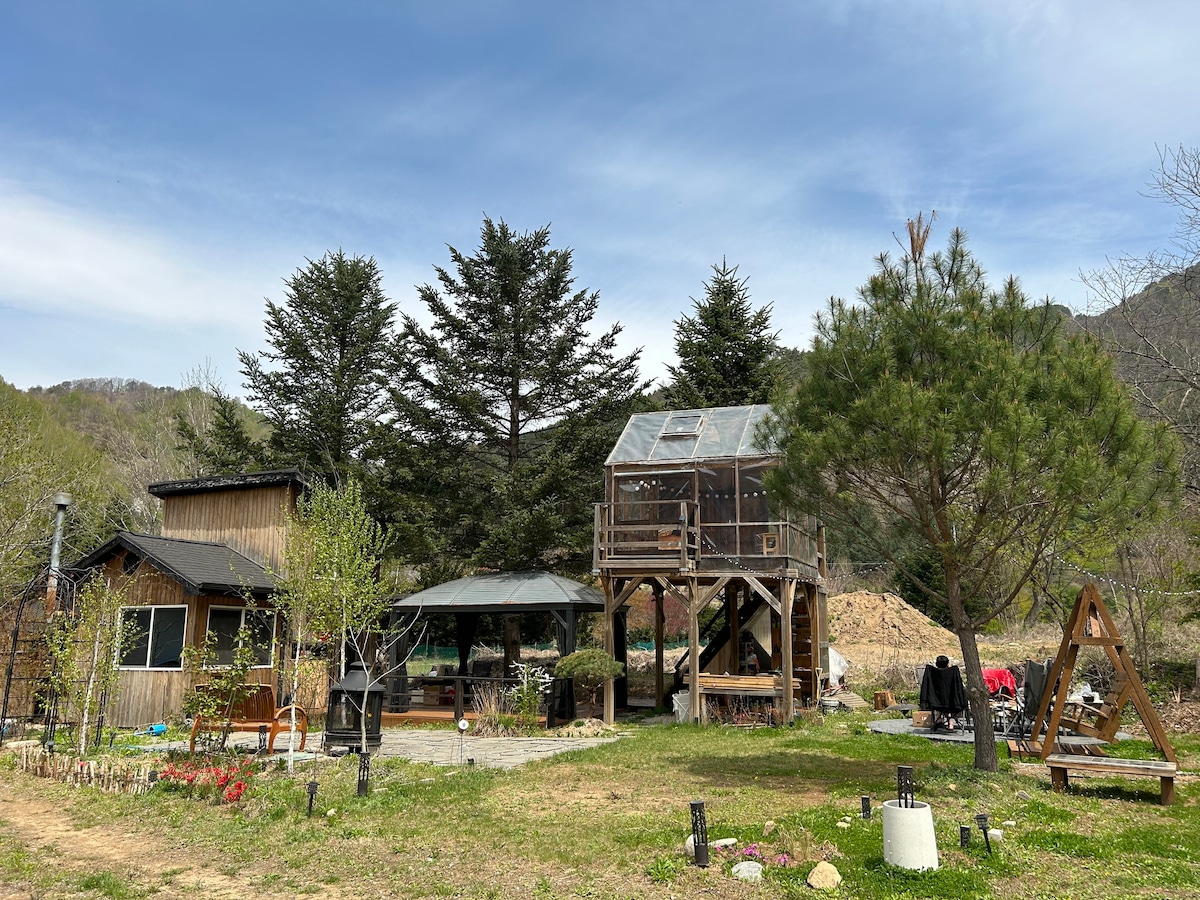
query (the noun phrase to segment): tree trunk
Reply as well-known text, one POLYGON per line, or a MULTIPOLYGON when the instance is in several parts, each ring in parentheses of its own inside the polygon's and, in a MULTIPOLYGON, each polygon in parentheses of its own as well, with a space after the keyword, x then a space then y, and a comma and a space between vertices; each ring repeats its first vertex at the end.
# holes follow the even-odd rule
POLYGON ((968 706, 975 725, 975 768, 990 772, 998 772, 998 759, 994 732, 992 728, 987 689, 982 676, 980 659, 974 626, 966 612, 961 593, 961 583, 957 572, 948 564, 947 569, 947 599, 953 625, 959 640, 963 658, 968 706))

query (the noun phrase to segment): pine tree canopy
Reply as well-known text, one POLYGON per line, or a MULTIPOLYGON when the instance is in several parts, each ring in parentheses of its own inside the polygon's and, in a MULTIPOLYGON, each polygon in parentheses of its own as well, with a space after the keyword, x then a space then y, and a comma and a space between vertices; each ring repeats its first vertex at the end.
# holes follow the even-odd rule
POLYGON ((665 393, 668 408, 688 409, 768 403, 782 370, 776 356, 779 350, 776 333, 770 330, 771 306, 752 309, 746 278, 737 278, 737 266, 731 267, 724 261, 713 267, 714 276, 704 284, 705 292, 702 300, 693 300, 694 316, 684 316, 675 323, 675 350, 680 364, 667 367, 672 380, 665 393))
MULTIPOLYGON (((1156 513, 1178 490, 1175 443, 1164 428, 1139 421, 1128 392, 1115 378, 1111 361, 1093 339, 1067 335, 1059 312, 1048 303, 1031 304, 1012 277, 998 291, 989 288, 960 231, 953 231, 945 253, 924 254, 928 228, 920 219, 909 224, 911 248, 899 262, 883 255, 855 305, 835 298, 819 320, 805 380, 776 407, 767 438, 782 451, 784 462, 772 473, 770 488, 784 505, 813 512, 873 542, 883 557, 898 565, 896 534, 933 550, 945 575, 945 588, 905 569, 906 578, 946 606, 961 643, 975 720, 986 722, 986 695, 980 677, 975 631, 1015 600, 1039 560, 1063 549, 1070 533, 1115 534, 1156 513)), ((990 733, 976 744, 976 765, 995 770, 995 749, 990 733)))
POLYGON ((390 355, 394 307, 381 292, 380 273, 374 259, 346 256, 340 249, 306 265, 285 281, 285 299, 281 305, 267 300, 266 332, 270 350, 253 353, 238 351, 249 399, 273 428, 269 447, 280 461, 290 463, 334 483, 360 468, 360 453, 386 405, 385 370, 390 355))

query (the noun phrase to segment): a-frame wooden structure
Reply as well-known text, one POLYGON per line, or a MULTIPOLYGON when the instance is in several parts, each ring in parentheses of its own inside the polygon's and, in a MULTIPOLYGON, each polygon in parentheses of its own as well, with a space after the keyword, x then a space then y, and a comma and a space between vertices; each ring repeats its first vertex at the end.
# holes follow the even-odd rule
POLYGON ((1044 761, 1054 753, 1056 736, 1060 726, 1084 735, 1111 742, 1118 730, 1121 710, 1127 702, 1132 702, 1155 745, 1169 763, 1177 763, 1175 753, 1115 624, 1095 585, 1087 584, 1080 592, 1068 622, 1031 730, 1032 740, 1037 741, 1044 728, 1046 736, 1040 748, 1040 757, 1044 761), (1116 672, 1112 688, 1099 706, 1069 702, 1067 698, 1071 678, 1081 646, 1102 646, 1116 672))

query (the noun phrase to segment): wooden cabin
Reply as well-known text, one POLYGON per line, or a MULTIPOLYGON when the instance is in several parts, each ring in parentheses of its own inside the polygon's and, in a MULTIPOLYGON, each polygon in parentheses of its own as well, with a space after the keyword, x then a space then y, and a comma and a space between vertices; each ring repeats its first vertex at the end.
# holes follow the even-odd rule
MULTIPOLYGON (((773 508, 764 489, 764 475, 779 460, 756 444, 756 428, 770 408, 764 405, 645 413, 632 416, 605 464, 605 500, 595 507, 593 573, 599 577, 605 594, 604 638, 607 651, 624 661, 624 606, 638 589, 649 586, 656 604, 657 702, 666 703, 663 665, 662 604, 665 593, 673 593, 689 610, 689 648, 681 685, 689 691, 690 720, 702 721, 705 695, 775 697, 784 720, 791 721, 797 706, 815 703, 828 665, 824 531, 818 519, 773 508)), ((615 706, 621 705, 619 684, 610 682, 605 691, 605 717, 611 722, 615 706)))
POLYGON ((163 501, 163 528, 160 536, 123 532, 87 556, 78 567, 98 570, 114 584, 128 585, 129 605, 122 610, 122 620, 134 634, 122 653, 119 696, 109 722, 118 727, 134 727, 180 715, 186 693, 199 681, 184 669, 183 648, 201 645, 210 631, 216 638, 218 661, 233 654, 235 635, 244 624, 255 634, 256 664, 248 677, 255 683, 277 684, 283 625, 272 604, 276 573, 281 570, 286 520, 305 484, 297 469, 150 484, 149 492, 163 501))

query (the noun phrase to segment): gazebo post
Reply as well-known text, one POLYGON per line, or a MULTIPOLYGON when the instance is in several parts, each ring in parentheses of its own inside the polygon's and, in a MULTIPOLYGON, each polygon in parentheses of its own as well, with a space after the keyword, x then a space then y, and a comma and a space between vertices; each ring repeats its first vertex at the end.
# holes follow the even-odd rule
POLYGON ((479 613, 455 613, 456 635, 456 641, 459 659, 458 675, 463 676, 468 675, 468 662, 471 649, 474 643, 478 628, 480 617, 479 613))

